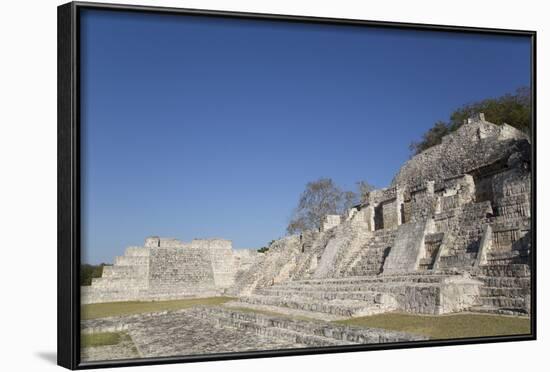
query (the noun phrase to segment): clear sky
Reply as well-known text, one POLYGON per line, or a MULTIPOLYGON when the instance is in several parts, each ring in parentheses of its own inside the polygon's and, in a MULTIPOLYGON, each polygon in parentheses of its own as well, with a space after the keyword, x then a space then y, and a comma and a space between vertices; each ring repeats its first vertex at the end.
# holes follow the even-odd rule
POLYGON ((344 188, 352 189, 356 181, 365 180, 378 187, 387 186, 402 163, 410 157, 408 146, 438 120, 447 120, 452 111, 466 103, 511 92, 530 83, 530 42, 528 38, 262 21, 85 10, 81 21, 82 177, 82 262, 110 262, 129 245, 141 245, 145 237, 152 235, 175 237, 187 241, 194 238, 221 237, 232 240, 235 248, 258 248, 283 235, 292 211, 306 182, 328 176, 344 188))

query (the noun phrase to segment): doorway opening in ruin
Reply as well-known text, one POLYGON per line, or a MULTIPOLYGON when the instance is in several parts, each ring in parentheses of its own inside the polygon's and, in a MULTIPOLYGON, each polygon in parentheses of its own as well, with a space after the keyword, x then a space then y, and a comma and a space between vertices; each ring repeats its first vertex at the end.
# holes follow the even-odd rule
POLYGON ((475 199, 477 203, 485 201, 489 201, 493 204, 494 197, 492 177, 490 176, 483 177, 482 175, 478 177, 474 177, 475 189, 475 199))
POLYGON ((379 230, 384 228, 383 213, 383 207, 382 203, 380 204, 374 208, 374 230, 379 230))
POLYGON ((405 201, 405 202, 400 204, 400 210, 401 224, 404 224, 410 222, 411 217, 410 216, 410 199, 409 201, 405 201))

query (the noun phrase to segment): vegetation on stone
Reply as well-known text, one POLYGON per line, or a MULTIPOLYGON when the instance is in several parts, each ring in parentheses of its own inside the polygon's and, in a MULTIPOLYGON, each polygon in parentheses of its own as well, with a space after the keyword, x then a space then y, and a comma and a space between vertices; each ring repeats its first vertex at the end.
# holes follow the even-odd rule
POLYGON ((82 264, 80 268, 80 286, 90 286, 93 278, 100 278, 102 275, 104 266, 108 266, 108 264, 102 263, 98 265, 82 264))
POLYGON ((530 319, 526 317, 519 317, 465 313, 437 316, 419 315, 395 313, 388 313, 337 321, 336 323, 341 324, 358 326, 379 328, 405 332, 427 336, 431 339, 451 339, 511 335, 530 334, 530 319))
POLYGON ((531 94, 528 88, 523 87, 516 90, 515 94, 506 94, 500 97, 486 99, 476 102, 464 105, 453 112, 450 116, 449 121, 439 121, 423 135, 419 141, 410 143, 410 150, 414 156, 431 147, 441 143, 443 137, 448 134, 453 132, 463 125, 464 121, 479 112, 483 112, 487 120, 498 125, 506 123, 516 128, 529 135, 531 124, 531 94))
POLYGON ((314 181, 308 182, 299 198, 298 204, 293 213, 287 228, 288 234, 294 234, 310 230, 318 230, 321 226, 323 218, 327 215, 340 215, 354 205, 362 201, 364 195, 370 191, 373 187, 366 181, 361 181, 357 182, 358 191, 346 191, 342 189, 330 178, 321 178, 314 181))
POLYGON ((262 253, 264 253, 268 251, 270 247, 275 241, 276 240, 271 240, 268 244, 267 246, 261 247, 261 248, 257 250, 257 252, 262 253))

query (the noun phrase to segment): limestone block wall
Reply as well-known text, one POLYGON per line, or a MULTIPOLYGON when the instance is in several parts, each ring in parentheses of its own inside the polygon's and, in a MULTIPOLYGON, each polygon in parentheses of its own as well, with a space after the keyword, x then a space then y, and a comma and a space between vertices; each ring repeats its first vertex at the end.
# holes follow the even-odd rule
MULTIPOLYGON (((479 304, 480 290, 483 284, 481 281, 465 276, 450 276, 443 279, 439 282, 422 284, 410 283, 405 282, 398 286, 388 286, 386 293, 391 294, 397 302, 398 309, 409 313, 439 315, 463 311, 467 310, 471 307, 479 304)), ((411 275, 410 280, 415 278, 411 275)))
POLYGON ((187 243, 172 238, 150 237, 146 239, 143 247, 132 246, 127 248, 124 255, 115 258, 113 266, 106 266, 101 278, 93 279, 91 286, 82 287, 81 303, 146 300, 156 300, 212 296, 219 295, 234 284, 236 274, 239 269, 239 263, 235 260, 230 241, 221 239, 200 239, 187 243))
POLYGON ((401 206, 403 202, 403 191, 395 187, 376 190, 372 190, 368 195, 365 202, 365 213, 366 221, 369 225, 374 224, 372 230, 389 229, 393 229, 402 223, 401 206))
POLYGON ((458 176, 442 180, 434 184, 434 194, 436 198, 436 202, 435 213, 439 213, 457 208, 459 208, 464 205, 475 201, 475 185, 473 177, 470 175, 460 175, 458 176))
POLYGON ((223 239, 198 239, 191 241, 190 248, 195 249, 203 250, 209 253, 209 260, 211 264, 214 280, 216 287, 225 289, 228 288, 234 284, 236 270, 231 241, 223 239))
POLYGON ((208 251, 201 249, 177 248, 157 248, 151 250, 149 282, 149 288, 150 292, 160 295, 167 293, 187 296, 205 294, 209 294, 216 291, 213 269, 208 251))
POLYGON ((328 243, 335 235, 337 229, 332 229, 328 231, 319 233, 313 232, 303 232, 300 236, 301 253, 297 257, 295 269, 291 273, 292 280, 306 279, 312 277, 317 269, 319 262, 328 243))
POLYGON ((240 249, 233 252, 233 258, 234 268, 235 272, 247 271, 253 265, 263 258, 265 254, 253 249, 240 249))
POLYGON ((339 254, 349 248, 355 238, 355 231, 350 224, 346 222, 338 227, 333 238, 329 240, 323 252, 313 276, 315 278, 319 278, 330 277, 336 268, 339 254))
POLYGON ((341 216, 339 215, 326 215, 323 221, 322 226, 322 231, 326 231, 333 228, 337 226, 341 223, 341 216))
POLYGON ((518 151, 518 147, 528 145, 528 136, 519 131, 511 130, 505 125, 500 126, 486 121, 482 113, 462 126, 454 132, 444 137, 441 144, 432 147, 410 159, 400 170, 394 178, 392 185, 412 185, 420 183, 424 180, 433 180, 437 181, 457 175, 469 173, 470 170, 479 168, 485 165, 490 164, 501 158, 506 158, 511 154, 518 151))
POLYGON ((128 247, 125 252, 124 256, 116 257, 113 265, 104 267, 102 278, 93 278, 91 286, 85 286, 81 288, 81 302, 84 304, 89 303, 133 300, 140 297, 148 287, 149 262, 150 256, 150 249, 143 247, 128 247))
POLYGON ((434 231, 434 224, 432 219, 416 222, 412 222, 402 225, 398 229, 394 243, 384 264, 384 273, 410 272, 418 269, 419 262, 424 253, 424 243, 426 235, 434 231))
POLYGON ((190 246, 189 244, 174 238, 168 238, 153 236, 154 237, 149 237, 145 239, 144 247, 151 248, 182 248, 190 246))
POLYGON ((377 230, 379 231, 370 232, 369 235, 363 235, 362 239, 358 239, 358 244, 361 244, 357 253, 350 252, 349 259, 342 264, 337 275, 342 277, 351 276, 362 276, 377 275, 382 273, 385 261, 394 243, 396 230, 377 230))
MULTIPOLYGON (((384 230, 370 231, 366 224, 359 224, 351 220, 344 223, 335 231, 335 235, 327 244, 325 249, 322 254, 317 268, 313 277, 320 278, 322 277, 331 278, 341 277, 351 275, 350 269, 358 264, 360 260, 368 254, 369 255, 365 262, 361 262, 361 267, 365 270, 372 269, 373 272, 379 272, 378 262, 380 253, 377 245, 380 237, 384 234, 384 230)), ((360 215, 355 217, 361 217, 360 215)))
POLYGON ((398 212, 399 214, 399 207, 397 203, 397 199, 391 199, 393 200, 386 201, 382 203, 383 225, 384 229, 391 229, 396 228, 400 224, 399 217, 398 212))
POLYGON ((452 219, 453 223, 449 225, 449 229, 446 233, 449 237, 445 242, 445 248, 439 259, 438 268, 442 269, 451 268, 472 268, 478 256, 481 241, 485 227, 492 219, 492 210, 490 201, 486 201, 481 203, 473 203, 465 205, 452 219))
POLYGON ((436 198, 434 192, 434 181, 427 181, 410 188, 410 221, 421 221, 431 217, 434 213, 436 204, 436 198))
POLYGON ((270 245, 269 249, 258 262, 250 267, 250 269, 241 275, 231 288, 227 289, 227 294, 237 296, 248 295, 257 288, 265 287, 290 280, 293 273, 296 269, 298 258, 302 253, 302 245, 299 235, 291 235, 275 241, 270 245))
POLYGON ((531 189, 530 191, 531 179, 530 174, 524 169, 512 168, 500 173, 496 175, 492 179, 495 209, 495 214, 501 216, 512 219, 515 218, 530 218, 530 211, 531 189))
POLYGON ((481 292, 481 288, 483 284, 481 281, 466 276, 461 278, 451 277, 444 280, 440 287, 440 295, 439 299, 440 307, 440 314, 450 313, 468 310, 472 307, 479 304, 481 292))
POLYGON ((499 265, 524 264, 531 264, 531 227, 530 220, 526 219, 510 219, 499 215, 490 225, 491 231, 487 246, 485 248, 482 264, 499 265))
MULTIPOLYGON (((94 302, 136 299, 155 299, 224 294, 242 296, 283 283, 302 280, 327 281, 351 277, 374 277, 382 283, 393 275, 404 276, 404 284, 411 275, 411 284, 386 288, 406 311, 435 314, 462 310, 474 305, 479 295, 479 282, 466 277, 434 284, 429 280, 420 287, 414 276, 456 272, 475 272, 481 265, 489 273, 507 273, 515 265, 529 266, 531 245, 530 206, 529 140, 523 134, 508 126, 498 126, 487 122, 481 114, 443 139, 442 143, 415 156, 400 169, 389 188, 370 191, 363 204, 348 212, 345 219, 338 215, 326 216, 320 231, 310 231, 276 240, 264 255, 249 251, 234 252, 229 241, 221 239, 196 240, 186 243, 172 238, 148 237, 143 247, 129 247, 123 256, 116 258, 113 266, 105 268, 103 278, 95 279, 91 288, 83 288, 83 299, 94 302)), ((503 291, 492 279, 484 291, 490 293, 503 291)), ((503 286, 509 282, 496 280, 503 286)))

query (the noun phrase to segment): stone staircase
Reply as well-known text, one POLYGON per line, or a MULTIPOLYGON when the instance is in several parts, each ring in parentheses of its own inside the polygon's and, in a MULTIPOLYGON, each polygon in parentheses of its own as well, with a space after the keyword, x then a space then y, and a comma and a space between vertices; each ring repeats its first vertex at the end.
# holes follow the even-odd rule
POLYGON ((484 284, 481 288, 480 305, 472 307, 470 311, 509 315, 526 315, 530 314, 531 288, 530 269, 528 265, 524 264, 514 264, 512 265, 486 265, 478 267, 478 272, 477 279, 481 280, 484 284))
POLYGON ((434 266, 436 258, 445 235, 444 233, 432 233, 425 236, 425 252, 424 257, 421 258, 419 262, 419 270, 432 270, 434 266))
POLYGON ((441 256, 437 267, 442 269, 455 267, 456 268, 472 268, 477 258, 480 243, 483 232, 484 226, 491 221, 491 215, 492 210, 490 202, 473 203, 465 205, 456 225, 458 227, 449 232, 453 237, 453 241, 447 249, 444 255, 441 256))
POLYGON ((373 236, 352 259, 347 262, 340 272, 340 276, 360 276, 377 275, 382 272, 384 263, 392 243, 395 237, 395 230, 381 230, 373 232, 373 236))
POLYGON ((234 302, 230 306, 260 309, 293 315, 301 315, 324 320, 331 320, 376 314, 395 310, 426 314, 438 314, 461 310, 474 304, 479 296, 479 287, 481 283, 464 276, 447 273, 434 274, 426 272, 371 276, 338 278, 320 278, 292 281, 258 289, 248 296, 241 297, 238 302, 234 302), (462 295, 464 303, 451 303, 446 297, 448 293, 458 292, 462 295))
POLYGON ((301 250, 299 236, 289 236, 274 242, 269 249, 269 260, 264 259, 259 261, 248 270, 242 273, 233 286, 226 291, 226 295, 237 296, 248 295, 256 288, 263 287, 284 281, 289 280, 301 250))
POLYGON ((317 267, 319 257, 321 256, 327 244, 334 236, 334 229, 332 229, 327 231, 316 233, 309 232, 304 238, 302 244, 301 253, 298 257, 295 268, 291 276, 293 280, 305 279, 311 277, 314 273, 317 267))
POLYGON ((130 247, 125 250, 125 255, 116 257, 113 266, 103 266, 102 278, 93 278, 90 286, 81 287, 81 301, 83 304, 87 303, 119 301, 137 297, 148 288, 148 278, 150 250, 142 247, 130 247))
POLYGON ((354 327, 309 320, 301 320, 278 316, 239 311, 217 307, 196 307, 187 312, 193 316, 213 323, 218 327, 230 327, 254 332, 259 335, 284 339, 296 344, 301 344, 305 347, 334 346, 358 344, 380 343, 419 340, 428 339, 423 336, 406 333, 373 328, 354 327))
POLYGON ((313 276, 315 278, 327 278, 335 276, 335 273, 338 269, 339 264, 346 252, 353 249, 354 243, 356 243, 359 233, 349 222, 340 225, 334 228, 334 235, 328 242, 323 252, 320 260, 313 276))

